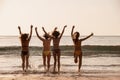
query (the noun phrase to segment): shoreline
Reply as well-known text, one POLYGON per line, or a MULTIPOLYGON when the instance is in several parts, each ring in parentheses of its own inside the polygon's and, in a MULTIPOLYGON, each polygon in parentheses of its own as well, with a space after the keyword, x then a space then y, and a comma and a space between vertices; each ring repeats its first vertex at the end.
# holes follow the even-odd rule
POLYGON ((120 77, 114 77, 110 76, 106 77, 94 77, 90 76, 92 77, 84 76, 79 76, 81 77, 73 76, 69 77, 59 76, 54 76, 56 77, 52 76, 52 77, 48 75, 46 75, 43 77, 44 76, 34 75, 18 75, 10 76, 12 75, 7 75, 7 78, 6 76, 0 77, 0 80, 120 80, 120 77))
MULTIPOLYGON (((86 76, 111 76, 109 75, 114 76, 120 76, 120 66, 119 62, 120 58, 118 57, 107 57, 109 58, 105 57, 87 57, 83 56, 83 61, 81 62, 83 62, 81 70, 81 75, 86 76), (104 59, 108 58, 107 59, 107 60, 104 59)), ((1 55, 0 58, 0 75, 5 75, 10 74, 14 75, 15 73, 15 75, 19 74, 23 74, 21 64, 21 58, 20 56, 6 55, 1 55)), ((76 65, 74 62, 74 58, 71 56, 61 56, 61 75, 66 76, 71 76, 78 75, 77 68, 78 70, 78 62, 76 65)), ((29 66, 28 74, 38 74, 42 75, 45 74, 43 65, 43 61, 42 56, 30 56, 29 60, 31 67, 31 69, 29 66)), ((51 58, 50 75, 52 76, 55 75, 51 72, 53 72, 53 67, 54 61, 52 57, 51 58)))
POLYGON ((120 58, 120 46, 82 46, 83 52, 83 62, 82 66, 81 71, 80 73, 77 72, 78 66, 79 65, 74 63, 73 50, 74 50, 73 46, 61 46, 61 66, 61 70, 60 75, 52 73, 53 69, 53 59, 51 55, 51 62, 50 73, 45 73, 44 70, 42 62, 43 60, 41 55, 42 53, 42 47, 30 47, 30 56, 29 61, 30 59, 30 65, 33 67, 29 69, 27 73, 23 73, 22 71, 21 64, 21 58, 20 56, 21 50, 20 46, 11 46, 9 47, 0 47, 0 80, 57 80, 55 79, 60 80, 120 80, 120 62, 119 64, 120 58))

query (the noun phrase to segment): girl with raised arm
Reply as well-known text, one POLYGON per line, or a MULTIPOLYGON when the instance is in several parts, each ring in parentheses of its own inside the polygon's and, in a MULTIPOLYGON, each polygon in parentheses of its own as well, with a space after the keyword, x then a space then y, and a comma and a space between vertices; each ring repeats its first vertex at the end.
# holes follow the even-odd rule
POLYGON ((63 29, 61 35, 58 30, 57 32, 57 28, 55 28, 52 34, 53 44, 53 50, 54 64, 54 71, 52 72, 55 72, 56 68, 56 62, 58 62, 58 73, 60 73, 60 56, 61 54, 59 45, 60 41, 65 29, 67 26, 65 25, 63 29))
MULTIPOLYGON (((43 43, 43 63, 45 71, 48 72, 50 67, 50 62, 51 54, 50 49, 51 37, 50 38, 47 32, 47 34, 45 33, 43 37, 45 38, 43 38, 40 36, 39 35, 37 31, 37 26, 35 29, 37 36, 43 43), (46 57, 47 59, 47 70, 46 67, 46 57)), ((45 31, 43 27, 42 26, 43 31, 45 31)))
MULTIPOLYGON (((56 64, 58 61, 58 73, 60 73, 60 56, 61 54, 59 45, 60 41, 61 38, 63 34, 65 29, 67 26, 66 24, 63 29, 61 35, 59 31, 57 31, 57 27, 56 26, 53 32, 51 37, 48 33, 48 35, 53 39, 53 53, 54 63, 54 67, 53 72, 56 72, 56 64)), ((43 31, 47 34, 45 30, 43 31)))
POLYGON ((74 62, 77 63, 78 61, 78 57, 79 59, 79 60, 78 72, 80 72, 80 70, 82 63, 82 52, 81 45, 82 41, 86 40, 87 39, 92 36, 93 36, 93 33, 92 33, 88 36, 84 38, 80 39, 79 40, 80 35, 79 32, 75 32, 73 35, 73 33, 75 26, 72 27, 71 35, 74 45, 74 62))
POLYGON ((27 33, 22 33, 21 30, 20 26, 18 26, 19 31, 20 35, 21 45, 22 50, 21 53, 22 63, 22 67, 23 71, 24 71, 28 70, 29 62, 29 43, 31 39, 32 34, 32 30, 33 26, 31 25, 30 35, 27 33))

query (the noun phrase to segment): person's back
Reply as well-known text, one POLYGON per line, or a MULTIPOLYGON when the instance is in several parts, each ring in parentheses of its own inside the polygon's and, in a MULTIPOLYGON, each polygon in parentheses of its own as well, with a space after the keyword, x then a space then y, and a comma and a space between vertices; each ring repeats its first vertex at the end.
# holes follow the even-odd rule
POLYGON ((80 50, 81 52, 81 40, 78 40, 76 43, 75 40, 73 40, 74 42, 75 50, 80 50))
POLYGON ((59 49, 60 38, 53 38, 53 49, 59 49))
POLYGON ((22 66, 23 72, 25 68, 26 68, 25 72, 28 68, 29 63, 28 59, 29 61, 29 44, 32 34, 32 30, 33 26, 31 25, 30 35, 26 33, 23 34, 21 31, 21 29, 19 25, 18 27, 20 35, 21 45, 21 50, 22 48, 21 53, 22 62, 22 66), (25 64, 26 62, 26 66, 25 64), (28 37, 28 35, 29 35, 29 36, 28 37))
POLYGON ((82 51, 81 47, 82 41, 86 40, 87 39, 93 35, 93 33, 92 33, 88 36, 84 38, 80 39, 79 40, 80 35, 79 32, 75 32, 73 35, 73 33, 75 26, 72 27, 71 35, 74 45, 74 62, 77 63, 78 62, 77 58, 79 58, 79 61, 78 72, 80 72, 80 70, 82 63, 82 51))
POLYGON ((50 47, 51 39, 47 39, 43 41, 43 47, 44 45, 43 50, 46 51, 50 51, 50 47))
POLYGON ((58 28, 55 28, 52 34, 53 44, 53 50, 54 64, 54 71, 52 72, 55 72, 56 68, 56 62, 58 62, 58 73, 60 73, 60 57, 61 53, 59 45, 60 41, 61 38, 63 34, 65 29, 67 26, 65 25, 61 34, 59 33, 60 32, 55 30, 58 28))
POLYGON ((27 39, 23 40, 21 37, 21 43, 22 51, 28 51, 29 50, 28 46, 29 48, 29 40, 27 39))
MULTIPOLYGON (((51 46, 50 48, 51 38, 51 36, 50 38, 46 32, 43 37, 45 38, 43 38, 39 35, 37 31, 37 26, 35 29, 37 36, 43 43, 43 50, 42 54, 43 58, 43 63, 45 71, 46 71, 49 71, 50 65, 51 52, 50 50, 51 46), (46 69, 46 62, 47 62, 47 68, 47 70, 46 69), (47 56, 47 61, 46 58, 47 56)), ((44 32, 44 28, 42 26, 43 30, 44 32)))

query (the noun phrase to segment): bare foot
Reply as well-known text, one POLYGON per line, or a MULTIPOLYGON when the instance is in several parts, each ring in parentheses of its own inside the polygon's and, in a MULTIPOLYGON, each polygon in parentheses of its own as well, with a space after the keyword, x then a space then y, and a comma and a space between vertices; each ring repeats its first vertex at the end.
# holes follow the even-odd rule
POLYGON ((47 70, 45 66, 44 67, 44 71, 47 72, 47 70))
POLYGON ((59 76, 60 75, 60 71, 58 71, 59 76))
POLYGON ((31 68, 31 65, 28 65, 29 68, 31 68))

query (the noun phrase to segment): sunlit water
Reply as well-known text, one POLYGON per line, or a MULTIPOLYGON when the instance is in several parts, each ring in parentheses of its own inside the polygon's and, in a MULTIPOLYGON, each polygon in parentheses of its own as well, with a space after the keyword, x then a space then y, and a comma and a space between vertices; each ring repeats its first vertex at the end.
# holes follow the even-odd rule
MULTIPOLYGON (((81 69, 81 75, 84 76, 93 76, 91 75, 98 76, 98 75, 105 76, 111 76, 109 75, 115 76, 119 76, 120 74, 120 57, 83 57, 83 61, 81 69)), ((0 56, 0 74, 22 74, 21 60, 20 56, 10 56, 12 55, 7 56, 3 55, 4 56, 0 56)), ((74 76, 78 74, 77 72, 78 68, 78 64, 75 64, 74 62, 74 58, 71 56, 61 56, 61 75, 66 76, 74 76)), ((29 60, 30 60, 30 63, 31 67, 28 72, 30 74, 39 74, 44 75, 44 68, 42 62, 43 64, 42 60, 43 62, 42 56, 31 56, 29 60)), ((51 57, 51 63, 50 74, 53 75, 55 75, 51 72, 53 72, 53 57, 51 57)))
MULTIPOLYGON (((82 42, 84 43, 81 44, 86 45, 105 45, 109 46, 112 45, 117 46, 115 45, 120 45, 120 36, 94 36, 90 38, 82 42)), ((0 46, 20 46, 21 44, 18 36, 0 36, 0 46)), ((73 45, 73 44, 72 40, 70 36, 64 36, 61 38, 60 45, 73 45)), ((32 37, 30 42, 30 46, 42 46, 42 42, 36 37, 34 37, 36 36, 32 37)), ((84 37, 83 35, 82 38, 84 37)), ((52 43, 51 44, 52 46, 52 43)))
MULTIPOLYGON (((88 56, 83 56, 83 58, 81 70, 81 75, 84 76, 110 76, 112 75, 116 76, 120 76, 120 59, 119 54, 103 54, 99 56, 92 56, 86 55, 88 56)), ((17 55, 1 55, 0 58, 0 74, 21 74, 22 72, 21 61, 21 57, 17 55)), ((113 46, 120 45, 120 37, 118 36, 109 37, 99 36, 94 36, 83 42, 83 45, 98 45, 113 46)), ((73 75, 77 76, 78 74, 77 72, 78 68, 78 64, 75 64, 74 61, 74 57, 72 56, 61 56, 61 75, 66 76, 73 76, 73 75)), ((36 56, 32 55, 34 56, 30 56, 30 62, 31 68, 30 68, 28 73, 31 74, 39 74, 43 75, 44 74, 43 61, 42 56, 36 56)), ((0 47, 7 46, 20 46, 20 42, 19 38, 14 36, 12 37, 0 36, 0 47)), ((69 37, 62 37, 60 45, 73 45, 73 43, 71 39, 71 37, 67 36, 69 37)), ((32 46, 42 46, 42 42, 36 37, 32 37, 30 44, 32 46)), ((53 77, 54 74, 52 73, 53 69, 53 57, 51 57, 51 65, 50 72, 53 77)), ((6 53, 10 53, 8 52, 6 51, 6 53)), ((99 54, 94 54, 97 55, 99 54)))

